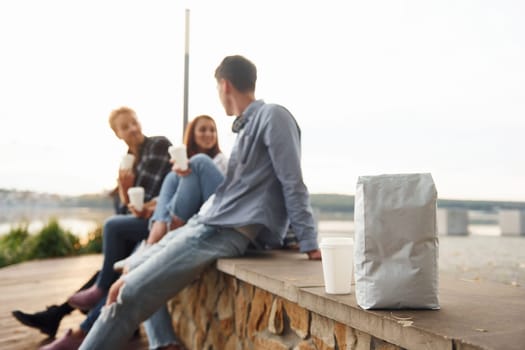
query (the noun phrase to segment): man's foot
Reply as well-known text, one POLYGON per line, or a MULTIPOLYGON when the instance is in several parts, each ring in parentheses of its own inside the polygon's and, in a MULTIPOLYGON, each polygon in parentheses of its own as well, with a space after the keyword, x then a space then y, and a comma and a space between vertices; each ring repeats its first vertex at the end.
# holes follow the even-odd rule
POLYGON ((93 308, 104 296, 104 291, 95 284, 89 288, 78 292, 69 298, 67 302, 73 307, 84 310, 93 308))
POLYGON ((26 326, 39 329, 43 333, 47 335, 51 338, 55 337, 57 330, 61 321, 64 316, 64 314, 58 306, 54 305, 49 307, 44 311, 39 312, 32 314, 25 313, 19 310, 12 311, 12 314, 17 320, 26 326))
POLYGON ((80 346, 85 336, 83 333, 74 332, 70 328, 63 337, 52 342, 44 346, 39 348, 39 350, 77 350, 80 346))

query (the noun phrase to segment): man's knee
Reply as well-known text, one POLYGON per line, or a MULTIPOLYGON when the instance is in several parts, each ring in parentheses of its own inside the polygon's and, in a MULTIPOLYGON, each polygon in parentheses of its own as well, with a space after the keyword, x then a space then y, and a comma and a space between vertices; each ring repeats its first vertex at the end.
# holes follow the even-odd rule
POLYGON ((111 232, 115 230, 115 229, 119 224, 120 218, 117 216, 113 216, 105 220, 103 228, 103 233, 106 234, 108 233, 106 232, 111 232))
POLYGON ((130 223, 134 223, 135 218, 127 216, 119 215, 118 216, 114 216, 106 220, 104 224, 103 232, 103 236, 104 240, 113 239, 119 239, 118 237, 122 236, 126 236, 129 232, 129 230, 125 228, 129 227, 130 223))

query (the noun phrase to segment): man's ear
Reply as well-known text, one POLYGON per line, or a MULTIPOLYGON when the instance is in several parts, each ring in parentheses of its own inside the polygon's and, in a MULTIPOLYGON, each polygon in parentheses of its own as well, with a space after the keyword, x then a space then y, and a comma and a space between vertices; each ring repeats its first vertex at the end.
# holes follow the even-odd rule
POLYGON ((225 79, 221 79, 222 88, 224 92, 229 94, 232 90, 233 86, 230 81, 225 79))

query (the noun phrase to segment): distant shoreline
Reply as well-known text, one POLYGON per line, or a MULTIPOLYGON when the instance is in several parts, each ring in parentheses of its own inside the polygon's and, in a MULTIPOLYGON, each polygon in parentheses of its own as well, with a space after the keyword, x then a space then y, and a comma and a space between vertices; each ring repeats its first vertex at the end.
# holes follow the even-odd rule
MULTIPOLYGON (((37 192, 0 189, 0 213, 12 207, 58 207, 62 208, 75 207, 99 208, 112 209, 112 201, 107 193, 89 194, 74 196, 68 196, 37 192)), ((490 212, 495 212, 501 209, 514 209, 525 210, 525 202, 515 201, 475 200, 464 200, 442 199, 438 199, 437 204, 439 208, 450 208, 474 210, 490 212)), ((354 207, 354 195, 326 193, 314 193, 310 194, 312 207, 316 210, 326 213, 338 212, 341 213, 353 213, 354 207)))

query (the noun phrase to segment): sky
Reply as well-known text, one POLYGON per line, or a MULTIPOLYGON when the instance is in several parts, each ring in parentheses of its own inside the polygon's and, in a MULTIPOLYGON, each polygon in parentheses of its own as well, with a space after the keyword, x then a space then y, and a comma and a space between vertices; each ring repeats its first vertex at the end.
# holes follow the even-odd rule
POLYGON ((358 176, 400 173, 431 173, 440 198, 525 201, 525 165, 523 154, 525 143, 525 3, 521 1, 418 0, 336 1, 229 0, 177 1, 173 0, 127 1, 6 0, 0 2, 0 188, 37 191, 73 195, 106 191, 115 186, 119 161, 127 146, 115 137, 107 122, 110 111, 124 105, 136 110, 146 135, 165 135, 175 144, 182 142, 185 10, 190 10, 189 120, 200 114, 213 115, 218 125, 220 146, 228 155, 236 138, 230 131, 232 117, 226 116, 218 98, 213 72, 224 56, 241 53, 258 66, 257 98, 288 107, 300 125, 302 134, 302 161, 304 180, 311 193, 354 194, 358 176))

